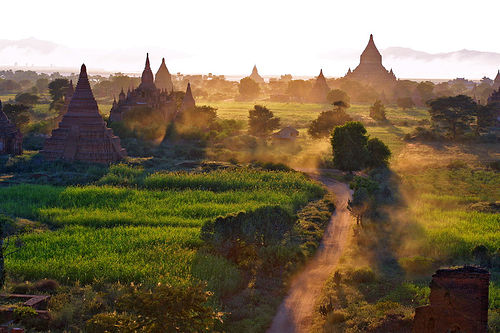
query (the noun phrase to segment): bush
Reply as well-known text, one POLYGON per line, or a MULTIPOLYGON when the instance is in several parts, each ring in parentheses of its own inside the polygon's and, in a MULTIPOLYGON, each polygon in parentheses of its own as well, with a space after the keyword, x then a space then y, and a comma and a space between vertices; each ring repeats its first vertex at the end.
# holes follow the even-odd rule
POLYGON ((351 282, 352 284, 371 283, 376 281, 376 275, 372 270, 371 268, 367 267, 362 267, 364 268, 355 269, 347 273, 347 281, 351 282))
POLYGON ((415 257, 400 258, 399 263, 406 272, 410 274, 421 275, 427 275, 433 271, 435 267, 435 263, 434 259, 421 256, 413 256, 415 257))
POLYGON ((317 119, 313 120, 310 125, 308 129, 308 133, 311 137, 316 139, 325 137, 329 136, 333 129, 337 126, 343 125, 347 122, 353 119, 345 112, 343 108, 339 108, 335 110, 321 112, 317 119))

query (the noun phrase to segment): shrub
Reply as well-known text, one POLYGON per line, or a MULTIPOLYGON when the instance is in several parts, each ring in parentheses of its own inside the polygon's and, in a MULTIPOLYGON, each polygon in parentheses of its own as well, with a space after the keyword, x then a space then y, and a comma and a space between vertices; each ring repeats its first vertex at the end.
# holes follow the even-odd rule
POLYGON ((406 272, 410 274, 422 275, 426 275, 433 271, 435 263, 434 259, 421 256, 413 256, 415 257, 400 258, 399 263, 406 272))
POLYGON ((349 281, 354 284, 369 283, 375 282, 376 278, 376 274, 373 272, 371 268, 367 267, 363 267, 361 268, 352 270, 347 273, 347 281, 349 281))

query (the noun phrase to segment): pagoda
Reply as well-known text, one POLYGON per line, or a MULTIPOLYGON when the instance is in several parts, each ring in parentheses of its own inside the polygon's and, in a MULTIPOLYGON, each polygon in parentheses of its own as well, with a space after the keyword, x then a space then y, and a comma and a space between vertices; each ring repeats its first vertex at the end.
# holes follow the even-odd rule
POLYGON ((193 110, 195 107, 195 100, 192 94, 190 83, 188 83, 186 91, 180 107, 179 112, 183 112, 187 110, 193 110))
POLYGON ((3 111, 2 104, 0 100, 0 155, 6 154, 10 154, 17 155, 22 154, 22 145, 23 137, 19 129, 11 122, 3 111))
POLYGON ((326 79, 323 74, 322 70, 321 68, 319 75, 318 75, 314 84, 311 91, 311 100, 312 102, 321 103, 326 103, 327 99, 327 95, 330 90, 330 88, 327 83, 326 79))
MULTIPOLYGON (((177 109, 175 99, 172 94, 172 91, 165 88, 160 88, 156 86, 152 71, 150 65, 149 56, 147 53, 145 67, 142 73, 140 85, 137 88, 127 92, 127 94, 122 90, 119 96, 119 100, 114 102, 110 112, 110 116, 109 118, 111 122, 122 121, 125 113, 137 107, 147 107, 156 110, 161 113, 165 120, 169 120, 174 116, 177 109)), ((157 81, 162 84, 165 83, 160 79, 165 73, 162 69, 164 63, 163 61, 157 73, 157 81), (159 73, 162 73, 159 78, 158 75, 159 73)), ((165 65, 166 74, 168 72, 165 65)))
POLYGON ((494 89, 492 90, 496 90, 500 89, 500 70, 498 70, 497 74, 493 82, 492 88, 494 89))
POLYGON ((120 160, 126 156, 126 151, 121 147, 120 140, 107 126, 99 112, 97 103, 94 97, 89 83, 85 65, 83 63, 75 90, 68 107, 67 111, 63 116, 58 128, 52 131, 51 137, 46 140, 42 154, 47 160, 54 160, 61 159, 69 161, 81 161, 99 163, 111 163, 120 160))
POLYGON ((174 90, 173 87, 172 78, 170 73, 165 63, 165 58, 162 58, 162 62, 155 76, 155 84, 158 89, 168 91, 166 92, 171 92, 174 90))
POLYGON ((251 75, 249 77, 257 83, 260 83, 258 84, 264 83, 264 79, 262 78, 258 72, 256 65, 254 65, 251 75))
POLYGON ((361 82, 378 88, 378 87, 383 88, 387 86, 392 86, 397 80, 392 70, 388 71, 386 69, 382 64, 382 56, 375 45, 372 33, 367 45, 360 57, 360 63, 353 71, 349 70, 344 78, 361 82))

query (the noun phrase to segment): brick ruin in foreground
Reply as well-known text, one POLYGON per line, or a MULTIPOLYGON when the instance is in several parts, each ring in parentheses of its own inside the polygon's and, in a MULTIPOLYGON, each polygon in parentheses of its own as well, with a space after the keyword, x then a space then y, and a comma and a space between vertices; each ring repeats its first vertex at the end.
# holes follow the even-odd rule
POLYGON ((97 103, 94 97, 89 83, 85 65, 82 65, 78 82, 73 95, 57 129, 53 130, 50 138, 46 140, 42 153, 47 160, 51 160, 62 159, 70 161, 76 160, 80 161, 102 163, 109 163, 117 161, 126 156, 125 150, 121 147, 119 138, 113 135, 112 130, 108 128, 102 117, 99 113, 97 103))
POLYGON ((413 329, 414 333, 439 333, 443 332, 480 333, 487 333, 488 309, 488 298, 490 274, 487 270, 470 266, 464 267, 438 270, 433 276, 430 285, 431 290, 430 297, 430 305, 417 308, 415 314, 413 329))

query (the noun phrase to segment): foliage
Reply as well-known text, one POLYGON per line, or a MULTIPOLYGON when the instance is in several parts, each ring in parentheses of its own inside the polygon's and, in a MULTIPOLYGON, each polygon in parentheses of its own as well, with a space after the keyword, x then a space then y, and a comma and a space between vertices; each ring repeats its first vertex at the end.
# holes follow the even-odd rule
POLYGON ((477 110, 477 105, 470 96, 459 95, 457 96, 439 98, 429 102, 430 108, 429 112, 434 127, 445 131, 452 139, 456 139, 457 135, 462 134, 469 129, 477 110))
POLYGON ((280 123, 280 119, 274 116, 273 112, 264 106, 259 105, 255 105, 253 109, 249 111, 248 121, 249 129, 249 134, 251 134, 260 137, 265 137, 271 134, 273 130, 279 129, 280 123))
POLYGON ((413 101, 411 97, 399 97, 396 102, 398 107, 399 107, 404 110, 410 109, 414 107, 415 107, 415 103, 413 101))
POLYGON ((380 167, 388 165, 390 156, 391 156, 391 152, 389 148, 380 139, 376 138, 370 138, 367 143, 368 157, 367 162, 367 166, 373 168, 380 167))
POLYGON ((249 77, 244 78, 240 80, 239 88, 239 92, 242 97, 246 99, 252 99, 257 98, 260 92, 260 88, 259 84, 249 77))
POLYGON ((344 91, 340 89, 333 89, 328 92, 327 97, 327 101, 331 104, 341 101, 342 102, 348 107, 350 106, 350 98, 348 94, 344 91))
POLYGON ((33 105, 38 103, 39 99, 39 98, 37 95, 28 93, 20 93, 16 95, 15 100, 18 103, 28 105, 33 105))
POLYGON ((292 80, 288 82, 287 93, 289 95, 293 98, 291 99, 301 102, 307 100, 310 95, 310 92, 312 88, 311 82, 303 80, 292 80))
POLYGON ((308 134, 312 137, 317 139, 329 136, 332 130, 337 126, 343 125, 347 122, 353 119, 345 112, 343 108, 337 108, 336 110, 328 111, 321 112, 317 119, 313 120, 310 125, 308 129, 308 134))
POLYGON ((50 109, 55 109, 59 111, 61 104, 57 102, 61 102, 64 96, 66 90, 69 86, 69 81, 66 79, 59 78, 52 81, 50 82, 48 86, 49 92, 50 95, 52 100, 50 105, 50 109))
POLYGON ((206 130, 210 128, 214 123, 217 117, 217 109, 210 106, 203 105, 205 106, 197 106, 192 110, 185 110, 177 122, 183 127, 202 129, 206 130))
POLYGON ((3 104, 3 112, 7 115, 8 119, 12 121, 18 128, 24 128, 30 121, 30 107, 26 105, 22 104, 11 104, 5 103, 7 104, 3 104))
POLYGON ((333 160, 335 167, 341 170, 348 171, 360 170, 364 167, 368 156, 367 144, 368 138, 365 127, 359 122, 348 122, 344 125, 335 127, 334 131, 331 138, 331 142, 334 153, 333 160))
POLYGON ((385 107, 380 100, 376 100, 374 104, 370 107, 370 117, 375 120, 381 122, 387 121, 385 107))

